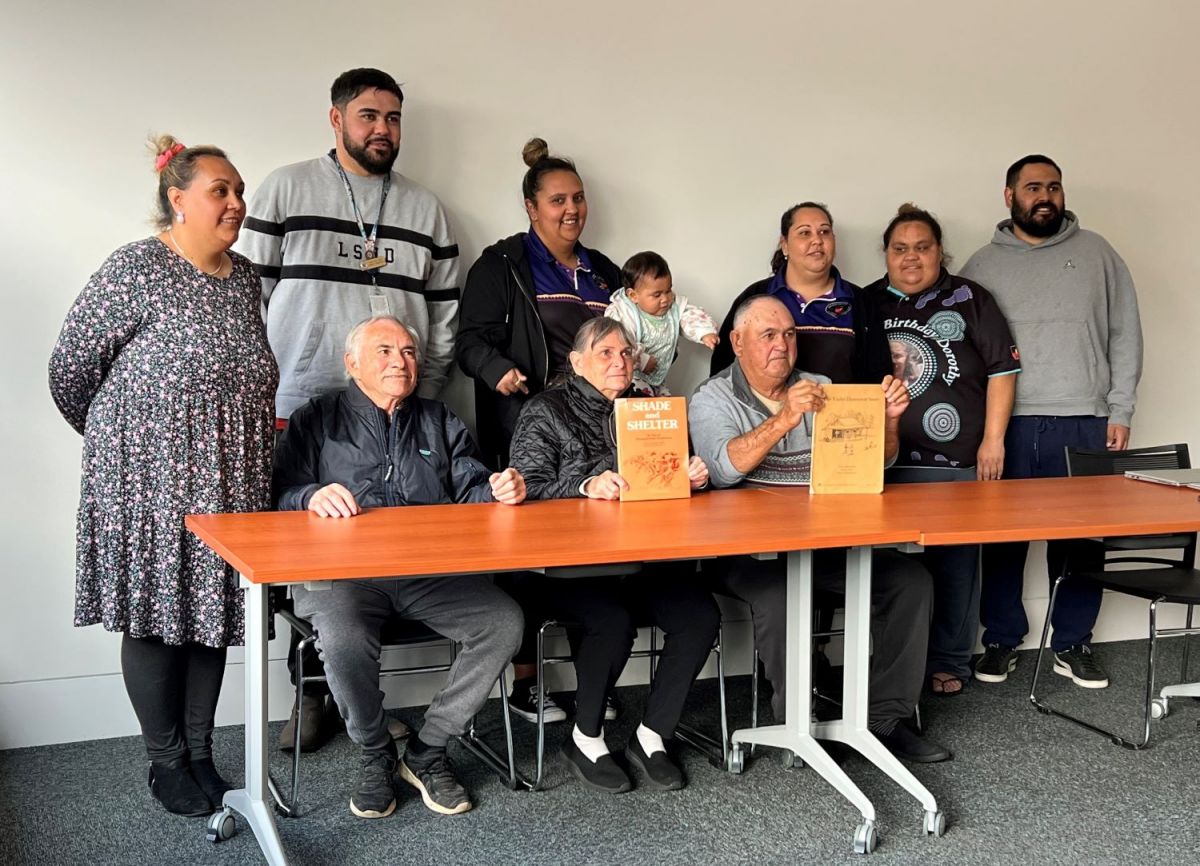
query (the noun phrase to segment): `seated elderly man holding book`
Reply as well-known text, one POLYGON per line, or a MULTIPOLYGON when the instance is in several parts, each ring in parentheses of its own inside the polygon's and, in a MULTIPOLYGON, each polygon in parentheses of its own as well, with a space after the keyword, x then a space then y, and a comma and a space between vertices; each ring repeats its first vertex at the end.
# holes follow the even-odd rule
MULTIPOLYGON (((699 385, 689 405, 690 430, 697 453, 706 463, 714 487, 732 487, 742 484, 807 485, 811 463, 813 413, 823 409, 825 377, 795 371, 797 336, 793 317, 784 304, 770 296, 756 296, 743 303, 735 313, 731 342, 735 357, 732 365, 699 385)), ((950 751, 918 735, 907 722, 914 714, 922 686, 931 612, 932 584, 928 572, 913 559, 890 549, 873 553, 872 608, 873 653, 870 677, 870 730, 898 757, 918 763, 950 760, 950 751)), ((705 570, 714 572, 717 590, 742 599, 751 606, 757 645, 773 690, 772 707, 777 722, 784 721, 786 596, 785 559, 757 560, 747 557, 732 557, 705 564, 705 570)), ((885 401, 885 462, 894 461, 898 446, 898 419, 909 404, 903 384, 889 376, 882 381, 885 401)), ((815 551, 813 557, 813 587, 827 592, 844 593, 845 549, 815 551)))
MULTIPOLYGON (((459 814, 473 805, 446 757, 447 740, 464 732, 520 643, 523 620, 519 607, 484 574, 410 579, 338 580, 325 590, 293 589, 296 613, 313 621, 330 689, 344 719, 349 736, 362 750, 361 776, 350 802, 351 813, 363 818, 383 818, 395 810, 394 773, 418 790, 426 806, 439 814, 459 814), (442 690, 433 697, 420 732, 411 737, 397 769, 397 749, 387 728, 379 683, 381 627, 392 615, 421 622, 462 646, 442 690)), ((415 396, 418 379, 418 345, 407 325, 392 316, 379 316, 359 324, 348 335, 344 359, 350 382, 347 387, 311 400, 294 413, 277 449, 274 479, 279 510, 307 510, 322 518, 351 518, 370 507, 495 502, 516 506, 525 499, 525 480, 513 469, 491 474, 477 458, 475 445, 463 423, 439 402, 415 396)))

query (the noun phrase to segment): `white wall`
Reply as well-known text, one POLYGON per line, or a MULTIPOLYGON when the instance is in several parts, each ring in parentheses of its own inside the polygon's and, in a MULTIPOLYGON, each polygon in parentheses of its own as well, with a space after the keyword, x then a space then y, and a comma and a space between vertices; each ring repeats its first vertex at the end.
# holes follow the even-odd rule
MULTIPOLYGON (((401 169, 437 192, 450 210, 466 264, 490 241, 522 228, 520 147, 534 133, 578 161, 592 204, 585 240, 619 260, 639 248, 659 249, 672 264, 678 287, 720 316, 733 294, 765 273, 781 210, 803 197, 827 201, 837 218, 840 267, 859 283, 882 273, 878 234, 900 201, 913 200, 939 214, 959 263, 987 240, 1002 211, 1002 170, 1026 151, 1048 152, 1064 166, 1068 205, 1123 253, 1139 285, 1147 350, 1133 444, 1182 440, 1200 448, 1192 375, 1200 358, 1195 334, 1200 298, 1193 285, 1200 174, 1194 153, 1200 130, 1194 105, 1200 74, 1193 52, 1200 7, 1186 0, 1133 6, 1107 1, 918 4, 769 2, 714 4, 612 0, 602 4, 543 3, 407 3, 360 6, 305 2, 176 4, 143 0, 98 5, 48 1, 6 5, 0 44, 0 110, 9 132, 0 139, 0 288, 7 313, 0 322, 0 457, 6 489, 0 500, 0 748, 135 732, 118 673, 118 640, 98 628, 73 629, 73 524, 78 488, 79 439, 56 414, 45 385, 45 362, 69 303, 111 249, 146 234, 154 180, 141 141, 151 129, 226 147, 251 188, 279 164, 312 157, 330 147, 327 89, 335 74, 354 65, 379 65, 404 82, 407 95, 401 169)), ((1109 601, 1097 633, 1101 640, 1132 636, 1143 617, 1109 601)), ((681 392, 702 376, 706 353, 689 344, 672 379, 681 392)), ((240 668, 231 668, 220 721, 240 718, 240 668)), ((469 389, 459 380, 450 400, 466 415, 469 389)), ((1033 568, 1029 596, 1045 597, 1041 570, 1033 568)), ((287 709, 282 692, 272 706, 277 717, 287 709)))

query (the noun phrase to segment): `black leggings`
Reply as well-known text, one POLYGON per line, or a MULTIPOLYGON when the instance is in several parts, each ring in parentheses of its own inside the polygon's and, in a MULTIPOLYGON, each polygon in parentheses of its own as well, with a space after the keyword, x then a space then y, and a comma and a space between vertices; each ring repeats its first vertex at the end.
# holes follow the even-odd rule
POLYGON ((568 630, 577 678, 576 725, 587 737, 600 735, 607 697, 624 668, 634 642, 637 626, 654 623, 664 633, 663 645, 642 722, 665 739, 674 735, 689 689, 707 659, 719 628, 720 614, 709 590, 689 570, 690 563, 647 564, 639 574, 624 578, 567 579, 520 573, 513 576, 519 599, 539 599, 525 617, 537 626, 548 616, 572 621, 579 626, 568 630))
POLYGON ((194 643, 167 645, 159 637, 133 638, 126 634, 123 638, 121 650, 121 667, 127 692, 139 721, 149 758, 153 763, 176 768, 211 757, 215 711, 225 668, 226 650, 194 643))

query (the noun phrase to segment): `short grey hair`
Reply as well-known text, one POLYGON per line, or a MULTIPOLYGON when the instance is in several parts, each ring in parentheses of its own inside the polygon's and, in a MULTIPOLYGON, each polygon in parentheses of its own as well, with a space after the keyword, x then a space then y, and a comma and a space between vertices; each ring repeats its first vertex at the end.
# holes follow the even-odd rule
POLYGON ((741 328, 745 320, 756 306, 761 303, 770 301, 782 307, 786 311, 788 307, 781 301, 772 295, 766 294, 762 294, 752 296, 739 304, 734 313, 732 329, 737 330, 741 328))
POLYGON ((627 328, 618 320, 604 316, 598 316, 589 319, 582 324, 575 335, 572 351, 582 353, 592 348, 612 333, 617 333, 625 341, 626 345, 633 348, 634 342, 627 328))
POLYGON ((374 323, 385 321, 390 322, 406 330, 412 338, 415 346, 418 365, 422 362, 423 354, 422 341, 416 330, 394 315, 387 314, 374 316, 360 322, 351 329, 345 340, 345 352, 352 355, 356 355, 361 343, 362 336, 365 330, 374 323))

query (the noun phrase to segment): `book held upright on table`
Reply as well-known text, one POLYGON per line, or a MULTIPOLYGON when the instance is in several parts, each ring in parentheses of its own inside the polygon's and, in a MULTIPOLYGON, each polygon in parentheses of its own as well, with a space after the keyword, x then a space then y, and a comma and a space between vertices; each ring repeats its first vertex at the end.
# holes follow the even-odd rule
POLYGON ((621 493, 621 501, 685 498, 690 497, 690 484, 687 471, 689 457, 688 448, 686 401, 685 397, 617 398, 615 402, 615 435, 618 462, 617 471, 629 485, 629 489, 621 493))
POLYGON ((824 385, 825 405, 814 417, 810 493, 881 493, 883 488, 885 437, 885 396, 879 385, 824 385))

